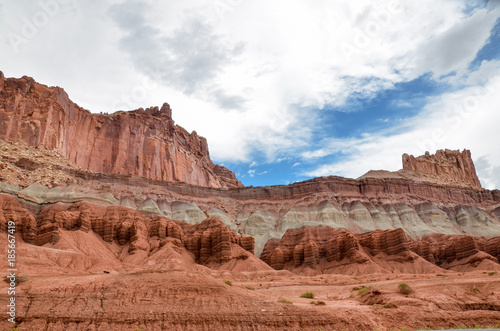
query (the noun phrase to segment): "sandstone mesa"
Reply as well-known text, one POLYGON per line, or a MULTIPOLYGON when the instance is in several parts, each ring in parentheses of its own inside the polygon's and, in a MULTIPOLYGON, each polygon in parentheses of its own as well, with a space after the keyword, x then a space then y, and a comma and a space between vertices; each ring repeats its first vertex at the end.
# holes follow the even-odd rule
MULTIPOLYGON (((500 318, 500 191, 482 189, 469 151, 442 150, 417 157, 404 154, 401 171, 370 171, 360 178, 322 177, 286 186, 244 187, 231 171, 210 161, 207 140, 174 124, 170 105, 110 114, 93 114, 77 106, 62 89, 38 84, 31 77, 5 78, 0 71, 0 232, 6 233, 8 221, 15 221, 20 269, 33 279, 20 286, 18 324, 21 329, 80 330, 92 329, 203 330, 306 330, 350 328, 354 330, 389 329, 395 327, 422 327, 424 319, 432 326, 451 326, 470 323, 494 325, 500 318), (305 299, 297 299, 305 288, 313 288, 326 307, 314 307, 305 299), (396 293, 397 279, 403 279, 416 288, 415 294, 406 297, 396 293), (371 276, 375 289, 358 297, 352 286, 365 286, 371 276), (293 306, 277 302, 281 295, 297 300, 293 306), (444 277, 455 280, 452 289, 444 277), (231 278, 233 287, 221 282, 231 278), (417 317, 406 313, 410 310, 418 311, 417 317)), ((0 241, 6 250, 7 242, 3 236, 0 241)))

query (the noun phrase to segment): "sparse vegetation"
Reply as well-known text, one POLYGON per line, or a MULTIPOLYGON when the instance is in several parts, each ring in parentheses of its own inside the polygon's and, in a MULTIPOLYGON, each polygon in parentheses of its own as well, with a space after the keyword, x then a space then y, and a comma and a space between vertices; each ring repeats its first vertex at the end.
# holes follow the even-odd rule
POLYGON ((364 286, 364 285, 360 287, 356 287, 353 289, 358 291, 358 295, 361 296, 362 296, 370 291, 371 287, 369 286, 364 286))
POLYGON ((436 276, 441 277, 447 277, 447 275, 443 274, 436 274, 436 276))
POLYGON ((293 304, 293 302, 282 296, 280 296, 278 300, 278 302, 288 304, 293 304))
POLYGON ((496 275, 499 273, 495 271, 492 271, 487 274, 490 276, 496 275))
POLYGON ((314 293, 312 292, 305 292, 307 293, 302 293, 304 294, 300 295, 301 298, 305 298, 312 299, 314 298, 314 293))
MULTIPOLYGON (((27 275, 23 274, 24 275, 16 275, 15 280, 14 279, 15 286, 17 286, 22 283, 30 280, 30 279, 27 275)), ((8 284, 12 283, 10 278, 6 276, 5 278, 4 276, 4 281, 8 284)))
POLYGON ((230 286, 232 286, 232 282, 229 280, 225 280, 224 283, 230 286))
POLYGON ((475 285, 470 289, 471 293, 475 294, 479 294, 479 290, 478 289, 475 285))
POLYGON ((246 286, 246 289, 250 290, 254 290, 254 287, 250 286, 246 286))
POLYGON ((316 305, 325 305, 327 304, 323 301, 319 300, 313 300, 309 303, 316 305))
POLYGON ((383 307, 386 308, 397 308, 397 305, 391 302, 388 302, 384 304, 383 307))
POLYGON ((398 288, 399 292, 400 293, 404 295, 408 295, 412 293, 413 291, 413 289, 407 284, 403 282, 402 282, 398 284, 398 288))

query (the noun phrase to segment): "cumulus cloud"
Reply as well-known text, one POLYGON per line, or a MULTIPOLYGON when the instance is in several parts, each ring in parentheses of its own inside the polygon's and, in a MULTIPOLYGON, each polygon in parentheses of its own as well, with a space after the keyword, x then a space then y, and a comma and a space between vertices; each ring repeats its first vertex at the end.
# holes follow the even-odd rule
POLYGON ((426 42, 422 48, 422 53, 418 55, 416 72, 419 73, 430 72, 437 77, 455 72, 459 75, 464 73, 471 62, 475 58, 478 51, 484 46, 490 35, 490 31, 497 20, 499 16, 498 10, 493 10, 483 9, 476 12, 471 16, 452 26, 441 34, 435 36, 426 42))
POLYGON ((482 78, 487 80, 483 85, 465 86, 458 90, 429 98, 427 104, 419 114, 406 120, 401 124, 383 132, 369 133, 360 138, 330 139, 323 141, 324 148, 302 153, 303 159, 308 160, 333 155, 338 153, 343 156, 339 160, 328 163, 321 160, 317 160, 321 165, 305 173, 308 176, 339 175, 356 178, 373 169, 397 170, 401 168, 401 155, 406 152, 415 155, 422 155, 427 151, 434 152, 438 149, 450 148, 455 149, 461 149, 466 148, 472 150, 473 159, 478 163, 477 171, 483 185, 488 188, 496 188, 500 180, 500 173, 494 171, 500 163, 500 151, 496 147, 496 125, 500 120, 498 109, 500 98, 500 61, 485 61, 478 70, 484 72, 484 68, 496 68, 482 78))
POLYGON ((233 61, 243 50, 243 43, 232 44, 224 41, 222 37, 215 33, 211 24, 201 17, 186 17, 180 26, 171 31, 164 32, 158 27, 150 25, 147 19, 148 13, 154 10, 148 3, 131 0, 111 6, 109 14, 118 25, 127 33, 120 41, 121 48, 129 54, 137 69, 148 75, 152 78, 177 89, 188 95, 192 95, 196 93, 198 97, 204 97, 224 108, 239 108, 244 101, 241 96, 229 94, 214 82, 227 65, 233 61))
MULTIPOLYGON (((74 101, 92 111, 131 109, 170 102, 177 123, 208 138, 211 155, 217 162, 284 162, 284 157, 303 158, 293 170, 297 172, 313 162, 320 164, 306 174, 340 174, 358 176, 370 169, 379 168, 396 169, 400 166, 399 153, 421 151, 416 142, 432 138, 435 129, 444 128, 447 139, 428 147, 471 148, 475 158, 486 156, 492 167, 499 166, 500 161, 491 150, 491 141, 498 141, 500 137, 492 126, 497 116, 491 108, 497 101, 490 95, 481 100, 481 110, 461 120, 460 129, 451 130, 460 120, 453 114, 451 122, 442 122, 462 100, 477 87, 492 86, 488 73, 499 73, 496 61, 487 61, 472 70, 470 65, 491 35, 491 31, 500 16, 498 2, 431 0, 407 1, 338 1, 318 0, 310 2, 300 0, 280 1, 173 0, 166 2, 147 0, 130 0, 107 2, 69 2, 78 6, 76 11, 66 9, 54 17, 15 55, 8 43, 8 33, 21 31, 25 16, 29 21, 40 8, 37 0, 3 2, 0 12, 0 40, 5 47, 0 54, 1 68, 7 76, 33 75, 40 82, 64 87, 74 101), (423 107, 416 118, 406 118, 382 132, 368 131, 362 136, 341 138, 324 123, 326 111, 357 111, 348 103, 355 99, 370 99, 398 84, 412 81, 426 73, 438 84, 449 87, 440 95, 430 98, 423 96, 418 101, 423 107), (347 157, 342 163, 328 162, 331 155, 347 157), (470 128, 471 124, 484 126, 483 130, 470 128)), ((398 100, 411 107, 417 100, 398 100)))

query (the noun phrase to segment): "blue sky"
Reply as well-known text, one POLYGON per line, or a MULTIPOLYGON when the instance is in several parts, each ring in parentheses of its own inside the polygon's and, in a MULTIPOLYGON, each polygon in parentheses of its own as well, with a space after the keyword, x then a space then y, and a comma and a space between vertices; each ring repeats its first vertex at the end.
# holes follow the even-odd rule
POLYGON ((85 3, 74 0, 43 0, 19 2, 0 2, 1 69, 7 77, 32 76, 39 82, 63 87, 76 103, 94 112, 110 112, 170 103, 176 123, 207 138, 213 161, 232 169, 246 186, 286 184, 318 176, 335 175, 357 178, 371 169, 399 170, 403 153, 421 154, 443 148, 470 149, 483 187, 500 188, 499 110, 500 96, 500 1, 452 1, 448 0, 394 1, 275 1, 205 0, 156 2, 151 0, 90 1, 85 3))

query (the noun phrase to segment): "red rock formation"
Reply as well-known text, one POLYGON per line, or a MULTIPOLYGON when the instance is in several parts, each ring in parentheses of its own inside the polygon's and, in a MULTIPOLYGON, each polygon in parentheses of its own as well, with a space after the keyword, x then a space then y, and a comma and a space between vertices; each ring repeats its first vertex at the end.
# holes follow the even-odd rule
MULTIPOLYGON (((190 226, 185 226, 186 230, 184 239, 186 248, 195 255, 196 261, 202 264, 214 261, 218 263, 225 263, 233 258, 231 251, 231 245, 235 244, 241 247, 247 251, 253 253, 254 247, 254 238, 250 237, 243 237, 236 234, 230 230, 217 218, 211 217, 200 223, 190 226)), ((247 259, 244 255, 241 259, 247 259)))
POLYGON ((34 243, 36 239, 36 224, 35 217, 24 209, 21 206, 18 201, 8 195, 0 194, 0 233, 6 233, 9 226, 9 222, 14 222, 14 234, 20 233, 24 241, 28 243, 34 243))
POLYGON ((479 266, 488 269, 492 266, 498 267, 499 262, 498 258, 500 250, 500 237, 488 238, 476 238, 471 236, 467 236, 436 234, 424 235, 421 240, 410 244, 410 249, 418 254, 428 261, 443 268, 459 271, 467 271, 472 270, 479 266))
POLYGON ((54 150, 79 166, 94 172, 142 176, 148 178, 167 181, 178 181, 201 186, 220 187, 238 187, 242 185, 229 170, 213 164, 210 158, 206 139, 198 136, 196 132, 189 133, 181 127, 174 124, 170 107, 166 102, 161 108, 155 107, 127 112, 121 111, 111 114, 93 114, 73 103, 63 89, 39 84, 29 77, 3 79, 2 73, 0 82, 0 139, 15 142, 23 142, 31 146, 54 150))
POLYGON ((293 271, 298 270, 302 267, 307 267, 318 270, 318 272, 345 272, 345 265, 352 265, 354 274, 357 265, 366 264, 373 264, 372 269, 384 270, 373 259, 382 252, 385 260, 413 261, 419 257, 409 251, 406 237, 401 229, 381 231, 379 230, 362 234, 357 234, 351 231, 343 229, 335 229, 327 226, 325 227, 304 227, 297 229, 289 229, 279 242, 275 239, 267 244, 260 258, 276 270, 285 269, 293 271))
POLYGON ((420 240, 413 241, 406 236, 402 229, 381 231, 381 230, 360 234, 345 229, 336 229, 327 227, 304 227, 297 229, 289 229, 281 240, 273 239, 268 242, 260 258, 276 270, 284 269, 297 272, 303 272, 306 268, 315 269, 317 273, 331 272, 336 273, 359 273, 359 270, 369 270, 373 272, 439 272, 439 268, 449 269, 459 271, 467 271, 477 269, 500 269, 497 256, 500 250, 500 237, 482 239, 466 236, 434 234, 425 236, 420 240))
POLYGON ((477 176, 470 152, 469 150, 458 151, 445 149, 447 150, 438 150, 435 155, 430 155, 428 151, 424 156, 415 157, 407 154, 403 154, 403 170, 408 170, 427 175, 436 176, 440 178, 445 179, 455 183, 465 185, 476 188, 481 188, 481 185, 477 176))
POLYGON ((0 71, 0 92, 2 92, 4 87, 4 82, 5 78, 3 72, 0 71))
POLYGON ((480 249, 484 251, 494 257, 500 262, 500 236, 498 237, 483 239, 484 238, 479 239, 479 245, 480 249))
MULTIPOLYGON (((197 262, 201 264, 222 264, 233 259, 246 259, 254 252, 254 238, 239 236, 230 230, 219 220, 215 218, 208 218, 200 223, 193 225, 180 221, 175 221, 164 218, 158 218, 152 219, 135 210, 120 206, 100 206, 87 203, 76 203, 70 206, 61 204, 57 204, 43 209, 37 217, 36 245, 43 245, 47 243, 55 244, 60 238, 60 229, 69 230, 81 230, 87 232, 91 229, 109 243, 115 242, 122 246, 130 242, 128 253, 133 254, 139 251, 149 252, 151 248, 152 238, 156 237, 161 240, 167 238, 175 239, 194 255, 197 262), (241 247, 246 253, 233 254, 234 245, 241 247)), ((16 201, 12 198, 8 198, 9 202, 16 201)))

